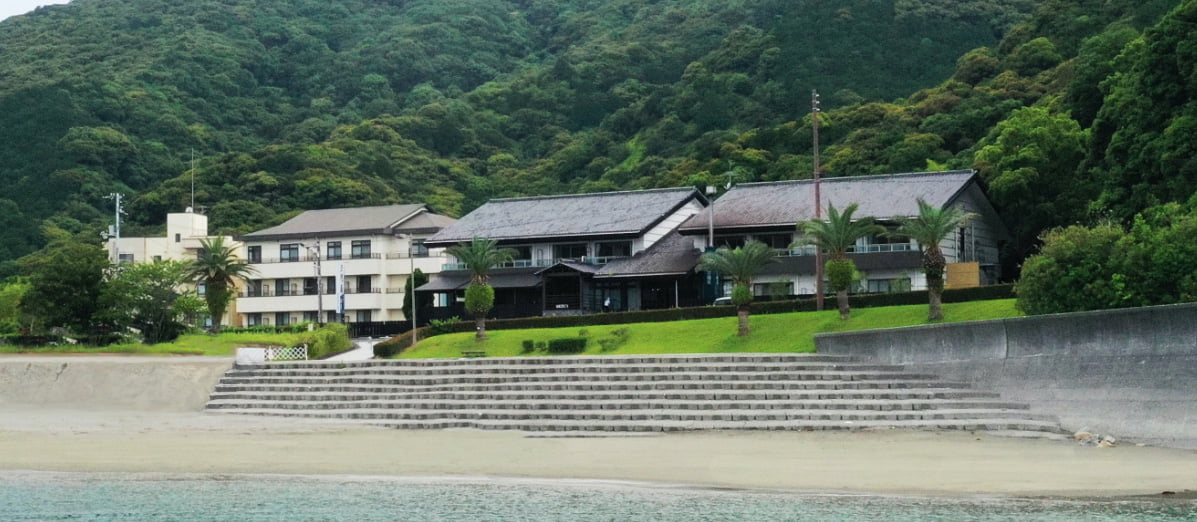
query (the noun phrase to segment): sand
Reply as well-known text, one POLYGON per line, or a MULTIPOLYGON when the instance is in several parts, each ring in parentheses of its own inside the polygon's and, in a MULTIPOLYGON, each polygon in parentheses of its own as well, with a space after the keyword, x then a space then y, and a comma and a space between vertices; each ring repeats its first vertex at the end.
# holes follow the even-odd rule
POLYGON ((470 430, 406 431, 343 424, 185 412, 88 411, 0 404, 0 470, 202 473, 346 474, 359 475, 497 477, 625 480, 713 487, 781 489, 808 492, 846 492, 890 494, 1052 496, 1092 497, 1197 492, 1197 452, 1129 445, 1107 448, 1083 447, 1069 441, 1027 440, 960 432, 895 431, 849 432, 710 432, 589 438, 528 436, 520 433, 470 430))

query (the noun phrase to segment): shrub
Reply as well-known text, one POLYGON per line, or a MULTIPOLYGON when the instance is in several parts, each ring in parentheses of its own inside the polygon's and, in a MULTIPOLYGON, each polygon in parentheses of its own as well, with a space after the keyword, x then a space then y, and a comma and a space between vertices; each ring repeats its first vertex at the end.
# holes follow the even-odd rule
POLYGON ((453 317, 443 320, 431 320, 428 327, 431 331, 432 335, 439 335, 451 333, 458 331, 457 326, 462 323, 458 317, 453 317))
POLYGON ((352 342, 348 336, 348 329, 346 325, 339 323, 330 323, 321 328, 304 334, 300 338, 300 344, 308 344, 308 355, 310 359, 318 359, 347 350, 352 347, 352 342))
POLYGON ((470 285, 465 292, 465 307, 468 312, 475 315, 487 313, 493 306, 494 300, 494 288, 488 285, 470 285))
POLYGON ((588 339, 584 338, 560 338, 548 340, 548 352, 551 354, 574 354, 583 352, 586 347, 588 339))
POLYGON ((753 301, 753 297, 751 289, 748 285, 737 285, 733 287, 731 295, 731 300, 734 305, 738 306, 745 306, 750 305, 753 301))
POLYGON ((535 344, 533 340, 522 340, 522 353, 532 353, 535 349, 535 344))

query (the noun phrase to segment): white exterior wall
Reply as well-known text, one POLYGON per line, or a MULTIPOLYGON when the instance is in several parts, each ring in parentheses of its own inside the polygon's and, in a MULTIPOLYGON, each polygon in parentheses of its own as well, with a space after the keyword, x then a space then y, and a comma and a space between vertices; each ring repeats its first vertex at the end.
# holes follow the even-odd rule
POLYGON ((692 216, 700 212, 704 207, 697 201, 691 200, 635 241, 633 245, 633 252, 637 252, 642 251, 650 247, 674 230, 692 216))
POLYGON ((346 290, 355 290, 357 276, 370 276, 370 293, 346 293, 345 298, 345 320, 355 323, 358 310, 370 310, 372 321, 393 321, 406 320, 402 312, 405 284, 415 267, 427 274, 439 273, 448 261, 443 249, 430 249, 428 256, 411 257, 410 239, 381 234, 326 237, 319 238, 320 254, 320 287, 324 291, 318 304, 316 295, 275 295, 275 286, 278 279, 290 279, 288 286, 303 291, 304 279, 315 277, 317 268, 307 247, 316 245, 316 238, 260 241, 246 243, 246 252, 250 246, 261 246, 261 262, 251 265, 259 272, 251 279, 261 281, 264 296, 250 297, 244 294, 238 300, 238 311, 246 322, 249 314, 261 314, 262 324, 276 324, 275 313, 288 313, 292 321, 303 321, 304 312, 317 312, 321 305, 325 316, 338 308, 335 290, 326 286, 327 278, 337 276, 344 269, 346 290), (299 250, 299 262, 279 262, 281 244, 304 244, 299 250), (370 240, 370 258, 352 259, 352 242, 356 240, 370 240), (327 246, 330 241, 341 241, 341 259, 327 259, 327 246))
MULTIPOLYGON (((119 242, 114 238, 108 240, 106 245, 110 258, 116 262, 118 254, 132 255, 134 263, 152 262, 156 259, 188 262, 197 258, 201 240, 212 240, 217 236, 208 236, 208 219, 206 215, 190 212, 167 214, 167 232, 165 237, 122 237, 119 242)), ((236 303, 230 303, 221 324, 239 326, 236 303)), ((222 236, 225 244, 233 247, 239 258, 244 259, 245 252, 244 245, 229 236, 222 236)), ((196 290, 193 284, 189 289, 196 290)))

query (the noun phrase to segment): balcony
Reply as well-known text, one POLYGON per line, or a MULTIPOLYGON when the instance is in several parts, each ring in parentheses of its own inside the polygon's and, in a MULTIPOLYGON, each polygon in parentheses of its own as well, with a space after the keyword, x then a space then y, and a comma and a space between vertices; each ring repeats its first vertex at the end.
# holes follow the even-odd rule
MULTIPOLYGON (((248 262, 251 264, 266 264, 289 263, 315 262, 318 256, 314 256, 306 253, 302 253, 296 256, 284 257, 251 257, 248 262)), ((319 258, 323 261, 337 261, 359 259, 382 259, 384 254, 378 253, 361 253, 346 256, 344 255, 335 255, 319 258)))
MULTIPOLYGON (((890 244, 873 244, 861 246, 853 246, 848 249, 848 253, 862 254, 875 253, 911 252, 918 251, 917 245, 909 243, 894 243, 890 244)), ((787 249, 773 249, 779 257, 815 256, 815 245, 804 245, 804 246, 787 249)))
MULTIPOLYGON (((494 268, 519 268, 542 267, 549 267, 559 262, 568 260, 562 259, 543 259, 537 260, 521 259, 499 265, 494 268)), ((441 266, 443 271, 459 271, 468 270, 468 265, 464 263, 448 263, 441 266)))

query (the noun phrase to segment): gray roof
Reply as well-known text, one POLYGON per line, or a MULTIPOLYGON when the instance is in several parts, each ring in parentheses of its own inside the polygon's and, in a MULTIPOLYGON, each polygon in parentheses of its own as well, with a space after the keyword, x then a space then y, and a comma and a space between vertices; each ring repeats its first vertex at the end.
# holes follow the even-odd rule
POLYGON ((632 277, 656 275, 677 275, 687 273, 697 265, 701 254, 690 237, 683 237, 674 230, 649 248, 631 257, 613 261, 602 267, 594 276, 599 277, 632 277))
POLYGON ((242 236, 247 240, 262 240, 287 239, 356 234, 389 234, 401 232, 418 233, 430 233, 453 223, 453 219, 429 213, 426 206, 421 204, 380 206, 315 210, 306 211, 280 225, 256 231, 242 236))
POLYGON ((491 200, 427 240, 430 246, 451 245, 478 237, 506 242, 585 236, 637 236, 651 228, 690 200, 703 197, 693 187, 663 189, 491 200))
MULTIPOLYGON (((488 276, 488 284, 494 288, 526 288, 540 286, 541 278, 529 268, 494 269, 488 276)), ((446 292, 468 287, 471 282, 471 274, 467 271, 448 271, 433 274, 429 282, 417 288, 418 292, 446 292)))
MULTIPOLYGON (((870 216, 881 219, 897 216, 914 216, 918 214, 917 198, 922 198, 929 204, 940 207, 945 206, 976 177, 972 170, 958 171, 897 174, 828 178, 821 181, 821 196, 825 206, 833 205, 841 209, 854 202, 860 206, 855 216, 870 216)), ((738 184, 714 202, 714 227, 719 228, 745 228, 783 225, 792 227, 797 223, 814 219, 814 184, 812 180, 738 184)), ((709 207, 686 221, 679 229, 688 232, 707 230, 709 207)))

